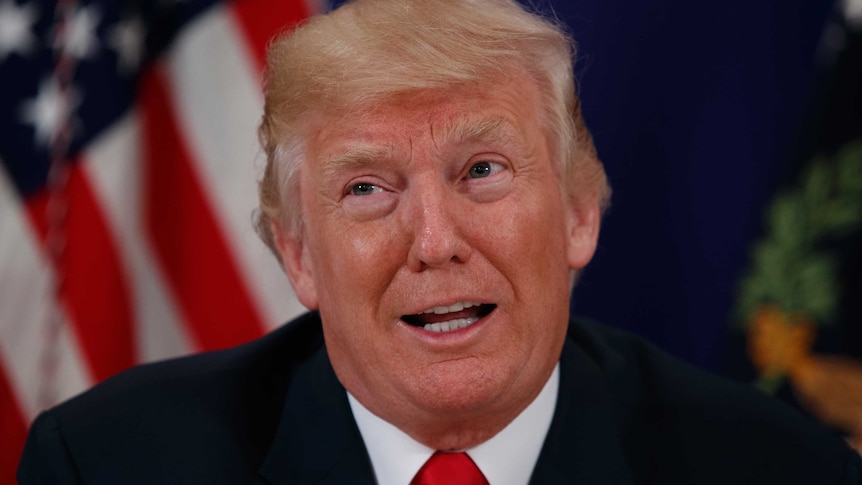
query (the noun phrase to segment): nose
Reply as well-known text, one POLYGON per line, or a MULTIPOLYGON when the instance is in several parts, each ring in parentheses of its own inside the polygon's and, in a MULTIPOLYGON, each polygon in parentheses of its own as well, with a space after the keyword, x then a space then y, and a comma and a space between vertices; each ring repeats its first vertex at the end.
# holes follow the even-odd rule
POLYGON ((415 185, 410 191, 404 215, 404 221, 412 238, 408 255, 408 267, 414 271, 421 271, 431 268, 440 268, 450 264, 464 263, 468 261, 472 251, 462 232, 468 211, 461 207, 458 195, 448 191, 442 182, 434 181, 425 181, 425 183, 415 185))

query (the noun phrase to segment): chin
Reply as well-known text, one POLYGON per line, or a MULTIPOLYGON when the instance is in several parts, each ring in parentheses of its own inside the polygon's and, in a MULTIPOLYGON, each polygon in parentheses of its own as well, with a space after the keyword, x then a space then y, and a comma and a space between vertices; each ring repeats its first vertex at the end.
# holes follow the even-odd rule
POLYGON ((503 396, 511 396, 513 373, 507 372, 498 365, 490 365, 477 358, 472 358, 438 363, 425 370, 420 377, 412 381, 412 393, 419 407, 430 413, 435 412, 443 416, 468 416, 474 413, 487 413, 491 410, 500 407, 504 402, 503 396))
POLYGON ((415 397, 420 400, 419 405, 424 419, 414 419, 404 429, 418 441, 434 449, 450 451, 463 450, 487 441, 499 432, 529 404, 529 399, 522 403, 501 398, 512 395, 501 392, 500 386, 476 385, 463 381, 452 383, 442 382, 440 387, 426 390, 423 394, 415 397))

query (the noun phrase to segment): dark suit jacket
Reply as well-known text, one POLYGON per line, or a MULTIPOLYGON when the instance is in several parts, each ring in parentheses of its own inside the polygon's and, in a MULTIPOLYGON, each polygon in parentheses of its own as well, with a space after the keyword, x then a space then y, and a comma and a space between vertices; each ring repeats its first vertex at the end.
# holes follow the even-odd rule
MULTIPOLYGON (((342 388, 327 359, 317 314, 311 313, 256 341, 238 348, 135 368, 39 416, 32 428, 17 476, 21 483, 176 484, 262 483, 283 484, 374 484, 372 467, 342 388)), ((561 386, 552 426, 533 474, 532 484, 615 484, 638 483, 673 484, 821 484, 860 483, 860 460, 841 440, 757 391, 714 377, 677 362, 639 339, 592 323, 572 321, 561 359, 561 386)))

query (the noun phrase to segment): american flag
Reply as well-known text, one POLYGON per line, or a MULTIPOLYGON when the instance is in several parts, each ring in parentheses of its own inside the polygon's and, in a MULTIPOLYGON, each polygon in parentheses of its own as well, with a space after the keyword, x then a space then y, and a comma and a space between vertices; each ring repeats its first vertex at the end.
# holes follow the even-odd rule
POLYGON ((12 483, 28 425, 39 411, 70 397, 116 373, 138 363, 185 353, 227 347, 256 337, 302 311, 282 273, 252 229, 251 216, 256 204, 256 178, 264 162, 255 134, 262 108, 261 75, 266 45, 272 37, 320 8, 313 0, 0 0, 0 483, 12 483))

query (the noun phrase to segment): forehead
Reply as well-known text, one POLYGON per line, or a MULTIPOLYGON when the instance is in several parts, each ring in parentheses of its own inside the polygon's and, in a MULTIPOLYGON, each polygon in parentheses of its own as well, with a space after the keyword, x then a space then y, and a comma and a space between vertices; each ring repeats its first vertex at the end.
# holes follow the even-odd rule
POLYGON ((411 91, 392 96, 382 102, 367 105, 341 113, 325 115, 321 117, 309 139, 309 159, 328 160, 345 152, 380 151, 395 150, 404 143, 428 141, 438 147, 448 143, 486 142, 535 143, 542 136, 539 120, 539 94, 534 82, 526 76, 517 76, 501 82, 473 83, 446 89, 411 91))

